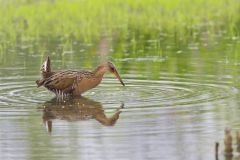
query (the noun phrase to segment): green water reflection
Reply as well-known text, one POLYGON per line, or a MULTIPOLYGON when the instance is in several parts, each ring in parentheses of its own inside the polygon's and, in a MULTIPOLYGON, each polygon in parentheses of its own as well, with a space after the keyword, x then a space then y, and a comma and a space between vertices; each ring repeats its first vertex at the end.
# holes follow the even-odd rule
MULTIPOLYGON (((208 152, 214 147, 215 141, 222 141, 224 127, 229 126, 235 129, 239 129, 239 61, 239 41, 229 41, 210 48, 200 47, 196 50, 184 47, 180 50, 166 49, 157 54, 157 49, 153 48, 143 51, 145 55, 134 54, 132 49, 125 53, 120 49, 100 54, 100 43, 89 45, 79 44, 68 53, 63 54, 54 48, 59 44, 52 43, 53 48, 44 47, 36 50, 36 54, 31 53, 26 49, 17 49, 1 58, 1 105, 0 109, 1 119, 1 156, 5 159, 20 157, 20 159, 83 159, 93 158, 106 159, 115 158, 124 159, 140 157, 150 157, 154 159, 165 157, 173 159, 194 159, 193 157, 213 158, 214 154, 208 152), (55 96, 43 88, 36 88, 35 80, 40 78, 39 69, 47 54, 52 57, 52 66, 54 70, 83 68, 91 70, 104 60, 110 60, 115 63, 127 87, 121 87, 111 74, 106 75, 101 85, 85 94, 90 100, 86 100, 93 112, 85 110, 95 120, 85 121, 77 121, 83 118, 78 112, 85 113, 84 109, 79 108, 79 104, 86 103, 81 100, 76 102, 63 104, 56 101, 49 101, 55 96), (123 101, 125 105, 121 117, 113 127, 105 127, 104 125, 113 123, 120 112, 114 112, 123 101), (47 124, 49 132, 52 124, 52 133, 50 137, 44 128, 42 120, 47 124), (184 147, 183 153, 192 153, 186 157, 178 152, 184 147), (96 116, 95 111, 100 113, 100 121, 96 116), (109 119, 105 119, 104 109, 107 113, 109 119), (153 148, 143 152, 146 147, 153 148), (44 54, 39 54, 40 49, 44 54)), ((119 46, 119 43, 112 43, 112 46, 119 46)))

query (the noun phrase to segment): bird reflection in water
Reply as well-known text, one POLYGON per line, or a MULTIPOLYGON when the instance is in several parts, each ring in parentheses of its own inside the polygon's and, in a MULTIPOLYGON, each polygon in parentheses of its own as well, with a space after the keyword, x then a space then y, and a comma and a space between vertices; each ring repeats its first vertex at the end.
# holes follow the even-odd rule
POLYGON ((101 103, 88 99, 84 97, 76 97, 69 99, 66 101, 59 101, 59 100, 55 98, 48 102, 44 103, 43 107, 43 117, 42 115, 43 122, 47 129, 50 134, 52 132, 53 124, 53 120, 56 119, 65 120, 71 122, 84 120, 95 119, 103 125, 106 126, 113 126, 117 121, 121 112, 120 109, 124 107, 123 103, 119 108, 118 107, 112 116, 108 117, 105 115, 103 107, 101 103))

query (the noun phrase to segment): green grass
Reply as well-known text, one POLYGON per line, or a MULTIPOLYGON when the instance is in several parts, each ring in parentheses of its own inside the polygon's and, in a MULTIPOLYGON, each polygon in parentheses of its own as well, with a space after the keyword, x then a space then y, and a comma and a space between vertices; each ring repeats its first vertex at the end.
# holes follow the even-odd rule
POLYGON ((215 33, 220 31, 224 31, 230 34, 235 35, 239 33, 240 5, 238 0, 179 0, 160 0, 149 0, 145 1, 129 0, 124 1, 120 0, 105 0, 101 1, 95 0, 59 0, 38 1, 34 0, 22 1, 12 0, 8 1, 2 0, 0 3, 0 10, 1 22, 0 26, 1 36, 13 37, 21 33, 24 37, 55 36, 68 36, 72 34, 87 40, 91 40, 103 34, 111 34, 116 33, 127 35, 129 30, 139 32, 142 34, 149 34, 152 36, 158 36, 156 34, 167 32, 168 33, 175 33, 185 36, 190 33, 207 31, 205 32, 215 33))
POLYGON ((138 48, 145 49, 146 44, 146 40, 157 40, 153 47, 159 50, 165 46, 165 40, 169 44, 174 44, 179 47, 205 39, 209 42, 218 40, 227 37, 238 37, 240 32, 240 2, 237 0, 153 0, 128 0, 124 1, 120 0, 104 0, 102 1, 96 0, 25 0, 0 0, 0 15, 1 19, 0 28, 0 52, 3 52, 6 48, 13 47, 26 42, 35 42, 41 46, 42 42, 61 41, 55 43, 61 43, 66 44, 65 48, 75 40, 87 43, 92 43, 97 42, 104 36, 110 37, 111 41, 126 45, 123 43, 129 43, 133 52, 138 48))

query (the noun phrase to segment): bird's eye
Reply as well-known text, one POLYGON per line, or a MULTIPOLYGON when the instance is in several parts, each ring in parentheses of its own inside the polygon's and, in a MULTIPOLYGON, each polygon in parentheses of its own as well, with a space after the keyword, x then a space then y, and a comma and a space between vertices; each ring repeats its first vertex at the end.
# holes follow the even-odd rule
POLYGON ((111 71, 114 72, 115 70, 115 68, 113 67, 111 67, 111 71))

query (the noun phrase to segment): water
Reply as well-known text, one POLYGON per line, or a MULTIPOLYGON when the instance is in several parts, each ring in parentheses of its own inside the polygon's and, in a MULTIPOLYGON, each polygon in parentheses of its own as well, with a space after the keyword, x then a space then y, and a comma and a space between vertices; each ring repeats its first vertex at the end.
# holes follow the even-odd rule
POLYGON ((182 159, 188 160, 203 159, 215 159, 214 146, 216 141, 220 141, 220 159, 224 159, 222 152, 223 148, 224 128, 229 127, 235 131, 240 129, 240 115, 239 70, 240 60, 236 55, 239 42, 232 42, 224 47, 217 46, 210 48, 196 48, 196 44, 189 47, 181 50, 166 49, 159 54, 159 50, 147 45, 145 51, 134 51, 130 49, 119 56, 118 50, 107 49, 96 44, 85 44, 77 45, 73 50, 57 53, 61 51, 54 51, 54 46, 61 45, 57 44, 34 50, 22 46, 14 50, 10 48, 1 59, 0 74, 0 159, 44 159, 48 160, 71 159, 163 159, 175 160, 182 159), (109 59, 115 63, 126 86, 124 87, 110 74, 106 75, 101 85, 85 93, 83 98, 79 98, 61 101, 54 99, 54 95, 43 88, 37 88, 35 82, 40 77, 39 72, 40 66, 47 54, 51 56, 52 64, 54 70, 77 68, 93 69, 102 61, 109 59), (32 54, 34 52, 40 53, 44 51, 44 55, 32 54))

